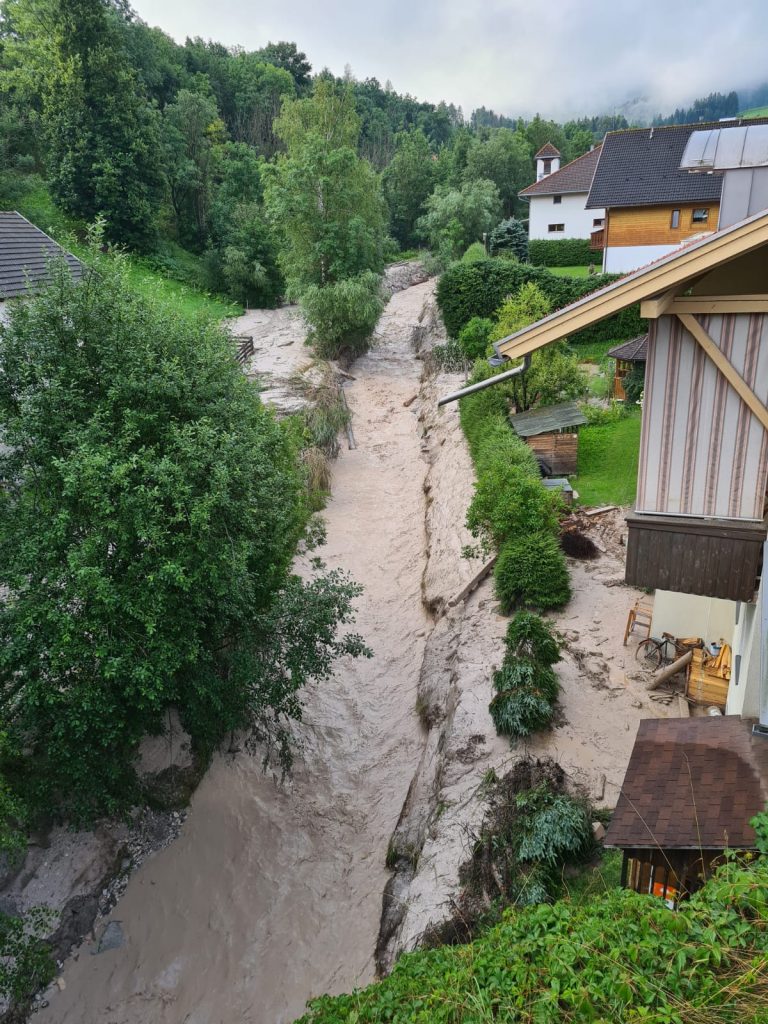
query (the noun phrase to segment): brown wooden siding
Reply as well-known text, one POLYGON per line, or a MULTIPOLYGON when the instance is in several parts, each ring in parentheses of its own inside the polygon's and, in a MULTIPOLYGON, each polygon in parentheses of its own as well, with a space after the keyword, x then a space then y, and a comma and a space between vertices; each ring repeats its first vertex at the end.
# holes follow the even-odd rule
POLYGON ((576 473, 577 467, 578 433, 574 432, 565 432, 561 433, 549 433, 532 436, 525 439, 534 452, 550 466, 553 475, 567 475, 576 473))
POLYGON ((686 239, 704 232, 716 230, 718 224, 719 204, 714 202, 696 204, 625 208, 613 208, 606 212, 605 243, 608 247, 625 246, 678 244, 686 239), (707 223, 692 223, 692 211, 701 208, 710 210, 707 223), (679 225, 676 229, 671 227, 672 212, 675 208, 680 211, 679 225))
POLYGON ((761 569, 763 544, 766 538, 765 523, 736 523, 727 520, 699 519, 630 513, 627 517, 628 531, 626 573, 626 582, 636 587, 666 590, 732 600, 752 601, 761 569))

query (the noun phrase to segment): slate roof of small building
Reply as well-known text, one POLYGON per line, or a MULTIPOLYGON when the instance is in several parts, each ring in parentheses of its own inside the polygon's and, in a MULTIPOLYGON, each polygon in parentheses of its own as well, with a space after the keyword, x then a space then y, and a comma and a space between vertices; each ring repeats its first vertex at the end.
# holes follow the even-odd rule
POLYGON ((704 849, 755 849, 755 834, 749 823, 750 819, 763 810, 768 800, 768 737, 752 735, 752 724, 736 716, 641 720, 615 812, 605 838, 605 845, 622 848, 704 849))
MULTIPOLYGON (((717 202, 721 197, 722 173, 693 173, 679 168, 687 142, 694 131, 737 126, 743 123, 739 118, 722 122, 704 122, 693 124, 615 131, 606 133, 586 204, 587 208, 631 207, 677 203, 717 202)), ((767 123, 768 118, 749 119, 748 124, 767 123)))
POLYGON ((82 277, 83 269, 81 262, 61 247, 47 235, 20 214, 12 211, 0 211, 0 300, 26 294, 33 285, 48 279, 50 259, 63 255, 76 278, 82 277))
POLYGON ((608 350, 607 355, 612 358, 628 362, 647 362, 647 353, 648 333, 622 343, 608 350))
POLYGON ((600 154, 601 145, 597 145, 592 150, 575 159, 558 170, 534 183, 517 194, 522 197, 529 197, 539 195, 564 194, 589 191, 600 154))
POLYGON ((551 406, 543 407, 510 416, 509 421, 517 434, 521 437, 529 437, 567 428, 586 424, 587 420, 576 402, 567 402, 551 406))
POLYGON ((554 145, 548 142, 541 147, 539 151, 535 154, 534 159, 543 158, 541 159, 561 157, 561 153, 554 145))

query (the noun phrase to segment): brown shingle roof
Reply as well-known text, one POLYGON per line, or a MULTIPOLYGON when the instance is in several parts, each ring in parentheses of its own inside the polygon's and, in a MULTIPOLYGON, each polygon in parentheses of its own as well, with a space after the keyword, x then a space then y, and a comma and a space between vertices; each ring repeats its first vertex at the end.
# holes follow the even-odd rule
POLYGON ((608 350, 607 356, 617 359, 630 362, 647 362, 647 353, 648 333, 622 343, 608 350))
POLYGON ((605 838, 605 845, 622 848, 711 849, 755 849, 755 834, 748 821, 764 809, 768 798, 768 737, 753 736, 751 724, 735 716, 681 719, 653 719, 641 721, 614 815, 605 838))
MULTIPOLYGON (((680 170, 680 165, 687 142, 694 131, 739 125, 742 121, 735 119, 724 122, 711 122, 608 132, 603 141, 602 150, 589 193, 587 208, 631 207, 682 203, 719 201, 722 187, 722 175, 718 173, 693 174, 686 170, 680 170)), ((748 124, 766 123, 767 119, 749 119, 748 124)))
POLYGON ((588 192, 591 184, 600 153, 600 144, 594 149, 570 162, 559 170, 534 183, 517 194, 522 197, 542 195, 588 192))
POLYGON ((560 151, 552 144, 548 142, 535 154, 534 159, 545 158, 551 158, 560 157, 561 155, 560 151))
POLYGON ((0 300, 24 294, 30 290, 30 286, 47 279, 49 262, 53 257, 64 256, 74 276, 80 278, 83 272, 83 267, 80 261, 60 247, 55 241, 17 212, 0 211, 0 300))

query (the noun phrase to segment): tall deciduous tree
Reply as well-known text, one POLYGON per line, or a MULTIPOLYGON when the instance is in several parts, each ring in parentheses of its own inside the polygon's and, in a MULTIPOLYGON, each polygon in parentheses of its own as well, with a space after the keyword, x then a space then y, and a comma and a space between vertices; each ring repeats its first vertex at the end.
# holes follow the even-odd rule
POLYGON ((507 128, 499 128, 491 131, 487 139, 475 138, 469 148, 464 172, 465 180, 487 179, 493 181, 499 191, 505 216, 510 216, 518 203, 517 193, 533 181, 533 165, 530 146, 524 136, 507 128))
POLYGON ((459 189, 451 189, 445 186, 438 187, 425 203, 426 213, 418 220, 418 229, 422 236, 427 239, 433 251, 440 254, 446 260, 459 257, 471 243, 481 240, 483 233, 489 232, 499 222, 501 215, 501 203, 497 187, 491 180, 481 179, 464 183, 459 189))
POLYGON ((288 152, 278 156, 274 172, 267 184, 265 194, 267 210, 278 231, 281 263, 291 296, 298 297, 312 284, 324 287, 370 270, 381 271, 385 213, 379 180, 369 163, 358 156, 356 150, 359 127, 351 89, 323 77, 317 81, 312 97, 286 102, 275 127, 288 152))
POLYGON ((396 155, 384 172, 382 178, 384 193, 390 212, 391 233, 405 247, 412 245, 417 239, 415 229, 416 222, 423 212, 424 204, 434 188, 437 176, 436 162, 423 132, 417 130, 399 135, 396 155))
POLYGON ((54 0, 49 9, 52 38, 51 61, 45 72, 43 91, 43 118, 48 146, 47 160, 52 191, 63 210, 91 222, 101 213, 105 218, 108 238, 140 248, 149 245, 156 232, 156 215, 161 197, 160 148, 157 112, 149 107, 125 55, 105 0, 54 0))
POLYGON ((251 725, 276 739, 287 753, 287 722, 301 716, 302 688, 307 679, 328 677, 335 654, 364 654, 363 642, 352 633, 337 639, 336 626, 349 620, 356 587, 340 573, 326 573, 304 582, 290 572, 291 562, 307 521, 305 493, 292 442, 235 364, 227 337, 215 326, 189 320, 132 294, 117 264, 105 261, 79 285, 59 266, 53 284, 29 302, 12 310, 9 324, 0 327, 0 480, 0 711, 10 746, 18 752, 14 768, 33 807, 84 816, 117 809, 137 794, 133 760, 142 735, 161 731, 166 710, 176 706, 197 750, 208 752, 226 731, 251 725))

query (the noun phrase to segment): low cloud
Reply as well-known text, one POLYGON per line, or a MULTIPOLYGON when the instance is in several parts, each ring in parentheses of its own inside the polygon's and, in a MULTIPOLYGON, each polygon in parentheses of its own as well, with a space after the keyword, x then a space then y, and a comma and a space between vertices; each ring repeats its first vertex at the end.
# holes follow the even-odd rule
POLYGON ((197 35, 254 50, 268 41, 293 40, 306 52, 315 70, 326 66, 339 75, 348 63, 357 78, 375 77, 423 100, 455 102, 467 114, 481 104, 507 116, 541 114, 559 119, 582 114, 624 112, 641 116, 670 110, 708 93, 752 86, 768 78, 764 63, 768 33, 763 4, 755 0, 735 0, 725 8, 720 0, 553 0, 423 0, 419 4, 398 0, 368 6, 352 0, 334 0, 321 4, 314 0, 184 0, 135 0, 135 9, 149 24, 156 24, 178 40, 197 35))

